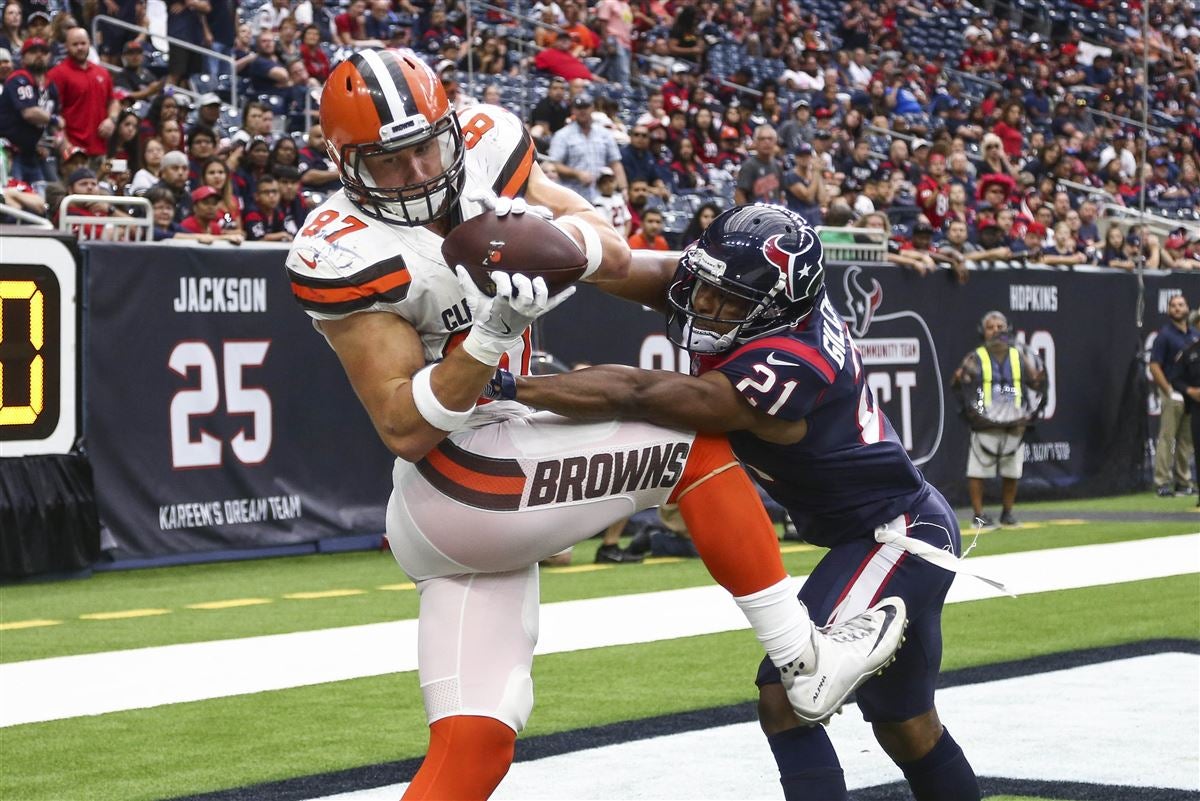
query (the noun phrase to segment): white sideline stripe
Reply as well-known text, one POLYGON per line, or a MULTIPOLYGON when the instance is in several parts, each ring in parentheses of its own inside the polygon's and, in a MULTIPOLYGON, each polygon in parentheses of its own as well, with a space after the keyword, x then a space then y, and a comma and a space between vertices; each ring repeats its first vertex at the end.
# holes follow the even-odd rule
MULTIPOLYGON (((42 659, 0 665, 0 727, 262 692, 416 670, 416 619, 313 631, 42 659)), ((542 607, 538 654, 658 641, 744 629, 748 624, 721 587, 704 587, 547 604, 542 607)), ((1007 554, 971 559, 980 571, 1003 580, 1017 595, 1135 581, 1200 572, 1200 533, 1142 540, 1007 554)), ((986 584, 964 577, 951 586, 948 603, 1004 596, 986 584)))

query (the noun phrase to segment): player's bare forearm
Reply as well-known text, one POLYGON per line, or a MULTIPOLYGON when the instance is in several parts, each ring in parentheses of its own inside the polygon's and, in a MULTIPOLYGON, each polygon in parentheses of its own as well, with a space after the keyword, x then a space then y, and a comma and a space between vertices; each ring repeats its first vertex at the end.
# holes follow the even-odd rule
POLYGON ((720 432, 751 428, 755 423, 752 411, 742 403, 727 381, 712 381, 667 371, 654 371, 616 365, 602 365, 559 375, 516 377, 516 400, 532 407, 552 411, 575 420, 637 420, 691 431, 720 432))
POLYGON ((597 287, 607 293, 657 310, 664 313, 668 312, 667 293, 677 266, 677 254, 654 251, 640 251, 633 251, 628 274, 620 279, 602 278, 593 282, 597 287))
MULTIPOLYGON (((395 315, 384 312, 353 314, 342 320, 322 321, 321 326, 342 363, 356 393, 370 417, 382 441, 396 455, 409 461, 417 461, 442 440, 446 433, 427 422, 417 409, 413 400, 411 378, 425 363, 420 339, 410 325, 395 315)), ((430 386, 441 405, 451 411, 463 411, 471 408, 496 368, 477 361, 460 348, 450 353, 430 374, 430 386)))

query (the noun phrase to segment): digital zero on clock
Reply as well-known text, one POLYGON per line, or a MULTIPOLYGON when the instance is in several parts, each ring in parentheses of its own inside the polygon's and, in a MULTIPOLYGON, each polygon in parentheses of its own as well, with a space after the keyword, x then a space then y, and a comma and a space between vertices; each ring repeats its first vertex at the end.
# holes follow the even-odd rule
POLYGON ((77 265, 72 251, 55 239, 6 237, 0 263, 0 456, 8 457, 69 452, 77 435, 76 315, 75 308, 77 265))

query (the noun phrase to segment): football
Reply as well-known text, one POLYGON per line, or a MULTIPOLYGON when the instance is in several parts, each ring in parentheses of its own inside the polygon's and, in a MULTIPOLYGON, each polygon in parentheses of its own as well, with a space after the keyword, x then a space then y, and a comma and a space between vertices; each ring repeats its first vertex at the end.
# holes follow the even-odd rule
POLYGON ((460 264, 465 267, 478 287, 489 296, 495 294, 495 287, 488 274, 498 269, 508 273, 520 273, 532 278, 542 276, 552 296, 581 278, 586 266, 586 257, 571 237, 545 219, 533 213, 498 215, 486 212, 456 225, 442 243, 442 255, 451 269, 460 264))

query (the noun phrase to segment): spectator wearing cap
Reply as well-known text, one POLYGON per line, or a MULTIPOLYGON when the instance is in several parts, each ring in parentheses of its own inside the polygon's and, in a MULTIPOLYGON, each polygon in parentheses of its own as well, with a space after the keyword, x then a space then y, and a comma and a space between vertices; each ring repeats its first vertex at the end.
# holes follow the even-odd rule
POLYGON ((164 188, 172 192, 176 199, 177 206, 174 219, 179 222, 191 213, 191 201, 188 185, 189 164, 187 156, 182 151, 170 151, 163 156, 160 172, 160 180, 154 187, 164 188))
POLYGON ((25 40, 22 46, 23 66, 4 82, 0 102, 0 136, 8 140, 12 155, 10 167, 12 177, 31 185, 36 182, 52 180, 54 176, 47 169, 48 149, 40 142, 50 128, 59 107, 58 89, 47 77, 49 46, 44 40, 31 37, 25 40))
POLYGON ((786 153, 795 154, 801 143, 810 143, 817 128, 811 112, 811 104, 807 98, 800 98, 793 106, 791 119, 781 125, 778 130, 780 145, 786 153))
POLYGON ((754 148, 752 156, 742 163, 739 171, 735 192, 735 202, 739 204, 758 202, 784 205, 784 173, 777 158, 778 144, 777 134, 774 128, 768 125, 762 125, 755 130, 753 140, 754 148))
POLYGON ((107 139, 112 132, 122 103, 115 97, 112 79, 107 70, 88 61, 90 42, 88 33, 84 28, 74 27, 66 32, 67 58, 48 71, 48 79, 56 86, 61 103, 67 140, 83 148, 89 157, 100 157, 105 153, 107 139))
MULTIPOLYGON (((993 261, 1010 259, 1014 254, 1012 249, 1005 244, 986 248, 969 240, 967 223, 959 220, 951 220, 947 226, 946 240, 937 248, 935 256, 940 261, 946 261, 955 272, 958 283, 965 283, 968 277, 967 269, 984 267, 993 261)), ((1032 257, 1040 251, 1040 240, 1037 251, 1021 251, 1032 257)), ((990 228, 1000 232, 999 226, 991 225, 990 228)))
POLYGON ((1162 244, 1161 253, 1161 266, 1173 270, 1195 270, 1200 269, 1200 249, 1194 241, 1189 245, 1183 228, 1174 231, 1166 237, 1162 244))
POLYGON ((125 42, 122 50, 121 59, 123 67, 114 77, 114 86, 125 92, 126 101, 137 101, 155 96, 162 88, 164 83, 163 79, 157 78, 144 67, 144 50, 142 42, 136 39, 125 42))
POLYGON ((594 201, 597 193, 595 181, 602 167, 610 167, 616 176, 618 191, 624 192, 627 182, 619 151, 612 135, 606 128, 593 124, 592 112, 593 102, 590 95, 580 94, 572 102, 572 121, 552 136, 549 152, 549 160, 555 164, 562 184, 573 190, 590 202, 594 201))
POLYGON ((203 185, 191 191, 190 196, 192 203, 192 213, 179 222, 179 227, 186 232, 196 234, 208 234, 214 236, 222 236, 222 230, 217 215, 217 211, 221 198, 219 190, 207 185, 203 185))
POLYGON ((611 223, 614 229, 625 238, 629 238, 632 216, 625 198, 615 191, 615 175, 611 168, 603 167, 600 171, 597 180, 597 196, 593 204, 602 216, 611 223))
POLYGON ((822 209, 828 201, 828 192, 824 180, 824 172, 817 164, 813 156, 813 147, 806 142, 801 142, 795 152, 795 164, 784 176, 787 207, 806 219, 811 226, 822 225, 822 209))
POLYGON ((1015 182, 1005 174, 992 173, 983 175, 979 179, 977 185, 977 199, 990 205, 994 210, 1007 205, 1011 191, 1015 186, 1015 182))
POLYGON ((661 87, 664 111, 668 113, 677 109, 682 109, 686 112, 689 108, 690 98, 697 83, 696 77, 691 66, 683 62, 676 62, 671 68, 670 78, 661 87))
POLYGON ((220 139, 227 136, 227 132, 220 123, 222 103, 218 94, 209 92, 201 95, 197 102, 195 122, 188 131, 188 135, 197 128, 204 127, 213 131, 216 138, 220 139))
MULTIPOLYGON (((25 38, 39 38, 50 44, 52 37, 52 19, 47 10, 41 9, 27 12, 25 27, 25 38)), ((10 51, 16 56, 17 51, 10 47, 10 51)), ((23 44, 24 38, 20 42, 23 44)))
MULTIPOLYGON (((935 264, 946 264, 954 273, 957 281, 960 285, 967 281, 966 258, 960 253, 956 253, 934 245, 935 228, 924 220, 919 220, 913 225, 911 240, 901 245, 901 252, 910 255, 916 254, 922 257, 927 256, 932 259, 935 264)), ((964 242, 966 236, 965 225, 961 225, 964 242)))
MULTIPOLYGON (((99 183, 95 172, 85 167, 80 167, 68 174, 64 184, 66 192, 62 199, 71 195, 100 195, 99 183)), ((86 202, 76 201, 67 206, 65 213, 73 216, 96 217, 107 217, 111 213, 108 204, 103 202, 86 202)), ((94 225, 78 225, 71 231, 84 239, 97 239, 102 237, 104 227, 102 223, 94 225)), ((57 227, 59 216, 63 213, 61 204, 55 211, 51 218, 57 227)))
POLYGON ((14 71, 12 53, 5 47, 0 47, 0 88, 7 81, 14 71))

